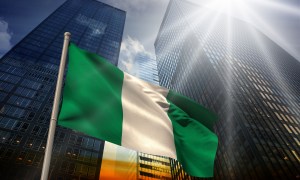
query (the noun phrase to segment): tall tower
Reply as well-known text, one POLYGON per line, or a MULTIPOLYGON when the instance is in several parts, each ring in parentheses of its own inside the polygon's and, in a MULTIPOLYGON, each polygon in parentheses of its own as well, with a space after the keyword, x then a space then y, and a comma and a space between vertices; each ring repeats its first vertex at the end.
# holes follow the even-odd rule
POLYGON ((157 63, 154 57, 148 54, 137 54, 137 56, 135 58, 135 65, 139 72, 134 75, 138 77, 138 78, 156 85, 159 85, 159 80, 158 76, 157 63))
MULTIPOLYGON (((215 163, 215 179, 291 179, 300 178, 300 141, 300 126, 300 63, 279 46, 262 33, 245 22, 183 0, 172 0, 169 4, 158 34, 155 44, 160 82, 161 85, 175 90, 197 101, 218 114, 219 120, 215 127, 219 140, 217 156, 215 163)), ((176 162, 172 160, 172 178, 177 179, 184 179, 188 176, 176 162)))
MULTIPOLYGON (((91 0, 68 0, 48 17, 5 55, 0 61, 0 173, 1 179, 39 179, 42 165, 55 87, 63 41, 63 36, 64 32, 68 31, 72 33, 71 41, 83 49, 96 53, 106 58, 113 64, 117 64, 125 21, 126 13, 123 11, 97 1, 91 0)), ((58 127, 56 131, 50 171, 50 179, 99 179, 99 174, 103 148, 103 141, 82 134, 65 128, 58 127)))

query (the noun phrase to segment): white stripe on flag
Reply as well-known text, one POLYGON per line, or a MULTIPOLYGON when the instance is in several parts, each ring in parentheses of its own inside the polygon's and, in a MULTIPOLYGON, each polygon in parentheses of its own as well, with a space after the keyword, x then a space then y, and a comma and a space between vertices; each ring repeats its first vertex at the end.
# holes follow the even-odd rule
POLYGON ((138 79, 124 72, 124 78, 122 90, 123 123, 122 138, 122 146, 146 153, 167 156, 172 158, 176 158, 176 152, 174 140, 172 124, 168 116, 167 112, 169 108, 169 104, 166 99, 169 90, 162 87, 152 85, 138 79))

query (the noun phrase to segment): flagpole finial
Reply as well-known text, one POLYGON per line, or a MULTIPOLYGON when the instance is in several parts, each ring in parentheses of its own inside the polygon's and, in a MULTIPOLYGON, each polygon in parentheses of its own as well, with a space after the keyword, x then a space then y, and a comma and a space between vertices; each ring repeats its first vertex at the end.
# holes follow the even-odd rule
POLYGON ((65 39, 68 38, 66 39, 70 39, 71 35, 71 33, 69 32, 65 32, 64 35, 65 39))

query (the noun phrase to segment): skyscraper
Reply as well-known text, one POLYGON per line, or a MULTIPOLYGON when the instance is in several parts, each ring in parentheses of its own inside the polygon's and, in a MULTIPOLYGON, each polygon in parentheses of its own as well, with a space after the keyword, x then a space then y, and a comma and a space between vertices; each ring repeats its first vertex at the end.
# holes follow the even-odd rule
MULTIPOLYGON (((183 0, 171 0, 169 4, 158 34, 155 44, 160 82, 161 85, 179 92, 197 101, 218 114, 219 120, 215 127, 219 140, 217 156, 215 163, 215 179, 291 179, 300 178, 300 144, 299 140, 300 106, 300 63, 279 46, 258 30, 243 21, 183 0)), ((172 176, 175 180, 188 178, 176 161, 171 161, 172 176)))
MULTIPOLYGON (((41 170, 49 123, 60 57, 63 41, 63 36, 64 32, 68 31, 72 33, 71 42, 88 51, 96 53, 107 59, 113 64, 117 64, 125 21, 126 13, 123 11, 94 0, 68 0, 48 17, 5 55, 0 62, 0 143, 0 173, 1 179, 39 179, 41 170)), ((99 140, 65 128, 58 127, 56 131, 50 171, 50 179, 99 179, 99 175, 103 146, 103 142, 99 140)))
POLYGON ((136 76, 143 80, 151 83, 157 85, 159 85, 158 73, 157 68, 157 63, 154 56, 153 58, 151 55, 145 54, 139 54, 135 57, 135 62, 137 70, 138 68, 138 73, 134 76, 136 76))

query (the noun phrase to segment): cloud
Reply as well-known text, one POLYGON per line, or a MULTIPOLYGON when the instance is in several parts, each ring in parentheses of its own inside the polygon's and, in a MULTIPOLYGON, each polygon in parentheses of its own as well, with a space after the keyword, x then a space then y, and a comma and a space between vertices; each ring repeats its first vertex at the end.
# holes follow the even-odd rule
MULTIPOLYGON (((139 74, 139 70, 138 66, 137 61, 141 61, 142 59, 139 59, 139 57, 150 57, 148 58, 143 58, 143 60, 144 61, 148 59, 153 56, 150 52, 146 51, 143 45, 136 39, 132 38, 129 36, 128 36, 122 41, 121 48, 119 62, 118 66, 119 66, 120 69, 133 75, 137 75, 139 74)), ((142 62, 145 63, 147 63, 146 62, 142 62)))
POLYGON ((11 32, 10 34, 8 27, 8 23, 0 18, 0 57, 2 57, 2 55, 8 51, 12 46, 11 40, 12 34, 11 32))

